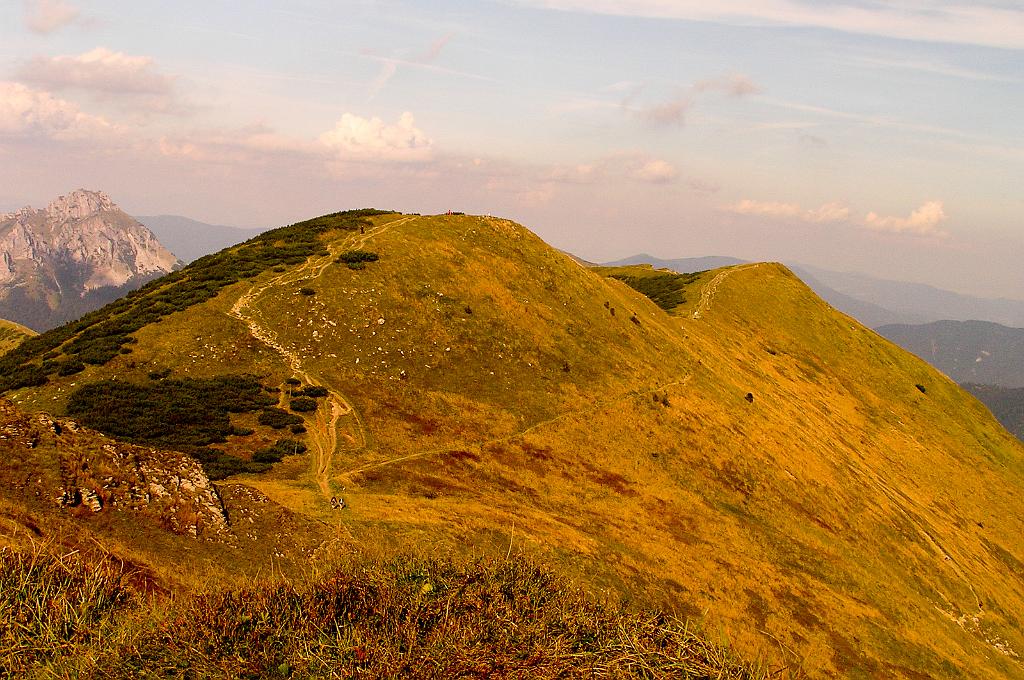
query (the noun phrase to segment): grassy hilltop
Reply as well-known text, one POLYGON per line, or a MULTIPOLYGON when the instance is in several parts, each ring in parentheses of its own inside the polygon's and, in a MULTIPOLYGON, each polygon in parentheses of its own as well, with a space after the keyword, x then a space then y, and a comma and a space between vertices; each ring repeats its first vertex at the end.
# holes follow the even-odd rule
MULTIPOLYGON (((274 232, 196 263, 87 318, 25 343, 4 359, 2 380, 21 409, 64 414, 135 443, 189 450, 217 477, 226 498, 258 493, 307 527, 305 539, 344 552, 378 544, 387 552, 427 551, 435 554, 528 555, 588 589, 699 618, 722 630, 740 651, 819 677, 1022 676, 1024 589, 1024 449, 971 397, 932 368, 829 307, 780 264, 745 265, 680 277, 641 267, 588 270, 508 220, 466 216, 419 216, 367 213, 331 215, 274 232), (163 434, 149 416, 157 412, 190 424, 163 434), (189 422, 192 404, 213 414, 201 422, 189 422), (344 498, 346 509, 332 509, 331 496, 344 498)), ((279 551, 297 565, 307 559, 278 543, 255 541, 243 553, 190 547, 227 574, 251 569, 279 551)), ((174 551, 120 537, 138 560, 174 573, 174 551)))
POLYGON ((11 321, 0 319, 0 355, 17 346, 24 340, 28 338, 36 335, 36 332, 21 325, 11 321))

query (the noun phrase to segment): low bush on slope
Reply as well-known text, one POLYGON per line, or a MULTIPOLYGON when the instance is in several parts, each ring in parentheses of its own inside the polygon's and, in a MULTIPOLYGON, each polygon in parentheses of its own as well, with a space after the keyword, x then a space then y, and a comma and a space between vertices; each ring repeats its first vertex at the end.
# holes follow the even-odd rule
POLYGON ((261 472, 268 469, 268 460, 245 461, 207 445, 226 442, 228 437, 240 433, 231 423, 229 414, 262 412, 278 401, 267 393, 257 377, 249 375, 225 375, 206 379, 164 379, 148 384, 139 384, 118 380, 106 380, 84 385, 71 393, 67 407, 68 413, 84 425, 115 438, 133 443, 182 451, 199 460, 212 480, 242 472, 261 472))
POLYGON ((40 672, 60 676, 103 674, 104 678, 161 675, 193 677, 535 677, 592 677, 596 676, 768 678, 762 667, 737 659, 728 649, 678 621, 652 612, 639 613, 588 598, 537 566, 517 559, 464 564, 404 558, 353 561, 306 584, 267 583, 175 600, 146 602, 126 589, 118 573, 92 571, 87 565, 46 557, 4 552, 0 571, 0 674, 19 675, 40 672))
POLYGON ((647 297, 664 310, 671 311, 686 301, 684 292, 687 286, 697 280, 702 272, 683 274, 663 272, 650 273, 636 268, 643 275, 634 275, 613 270, 607 276, 619 280, 647 297))

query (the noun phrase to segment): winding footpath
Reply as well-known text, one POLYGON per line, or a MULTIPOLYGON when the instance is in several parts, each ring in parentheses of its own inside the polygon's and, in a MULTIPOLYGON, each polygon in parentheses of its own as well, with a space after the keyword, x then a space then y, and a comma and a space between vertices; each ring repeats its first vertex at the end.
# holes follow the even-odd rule
POLYGON ((308 385, 322 387, 328 391, 327 408, 318 408, 309 429, 309 443, 313 456, 314 474, 318 488, 325 498, 333 497, 329 481, 332 460, 339 447, 338 425, 344 417, 351 416, 357 433, 356 448, 364 448, 367 441, 366 431, 363 421, 349 400, 340 392, 325 384, 304 368, 304 357, 297 352, 286 348, 279 340, 278 335, 263 318, 255 304, 266 291, 277 287, 315 280, 333 263, 339 252, 364 246, 369 239, 393 227, 413 220, 416 216, 408 216, 367 230, 365 234, 355 234, 338 243, 336 252, 328 246, 329 254, 318 258, 312 258, 302 265, 260 285, 255 284, 234 303, 228 314, 245 324, 252 336, 272 349, 282 357, 297 377, 308 385))

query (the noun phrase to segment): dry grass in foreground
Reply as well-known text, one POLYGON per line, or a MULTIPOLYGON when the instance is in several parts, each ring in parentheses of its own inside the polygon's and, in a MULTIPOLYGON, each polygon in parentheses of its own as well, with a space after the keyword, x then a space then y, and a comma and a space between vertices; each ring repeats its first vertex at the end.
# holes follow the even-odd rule
POLYGON ((595 601, 536 565, 521 559, 458 564, 413 558, 355 559, 305 583, 269 582, 179 600, 146 598, 134 592, 118 570, 97 570, 72 558, 4 551, 0 563, 0 675, 145 677, 576 677, 611 676, 766 679, 768 672, 760 665, 741 661, 725 646, 680 621, 652 612, 631 612, 618 605, 595 601))

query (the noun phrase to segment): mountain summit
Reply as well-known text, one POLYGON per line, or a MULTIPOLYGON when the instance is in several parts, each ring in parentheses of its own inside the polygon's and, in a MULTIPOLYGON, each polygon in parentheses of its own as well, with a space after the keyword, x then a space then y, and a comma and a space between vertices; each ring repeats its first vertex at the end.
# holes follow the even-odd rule
POLYGON ((100 307, 156 277, 172 271, 178 263, 177 258, 160 243, 151 231, 124 212, 103 192, 80 189, 54 200, 44 209, 23 208, 17 212, 0 215, 0 316, 39 330, 45 330, 100 307))

